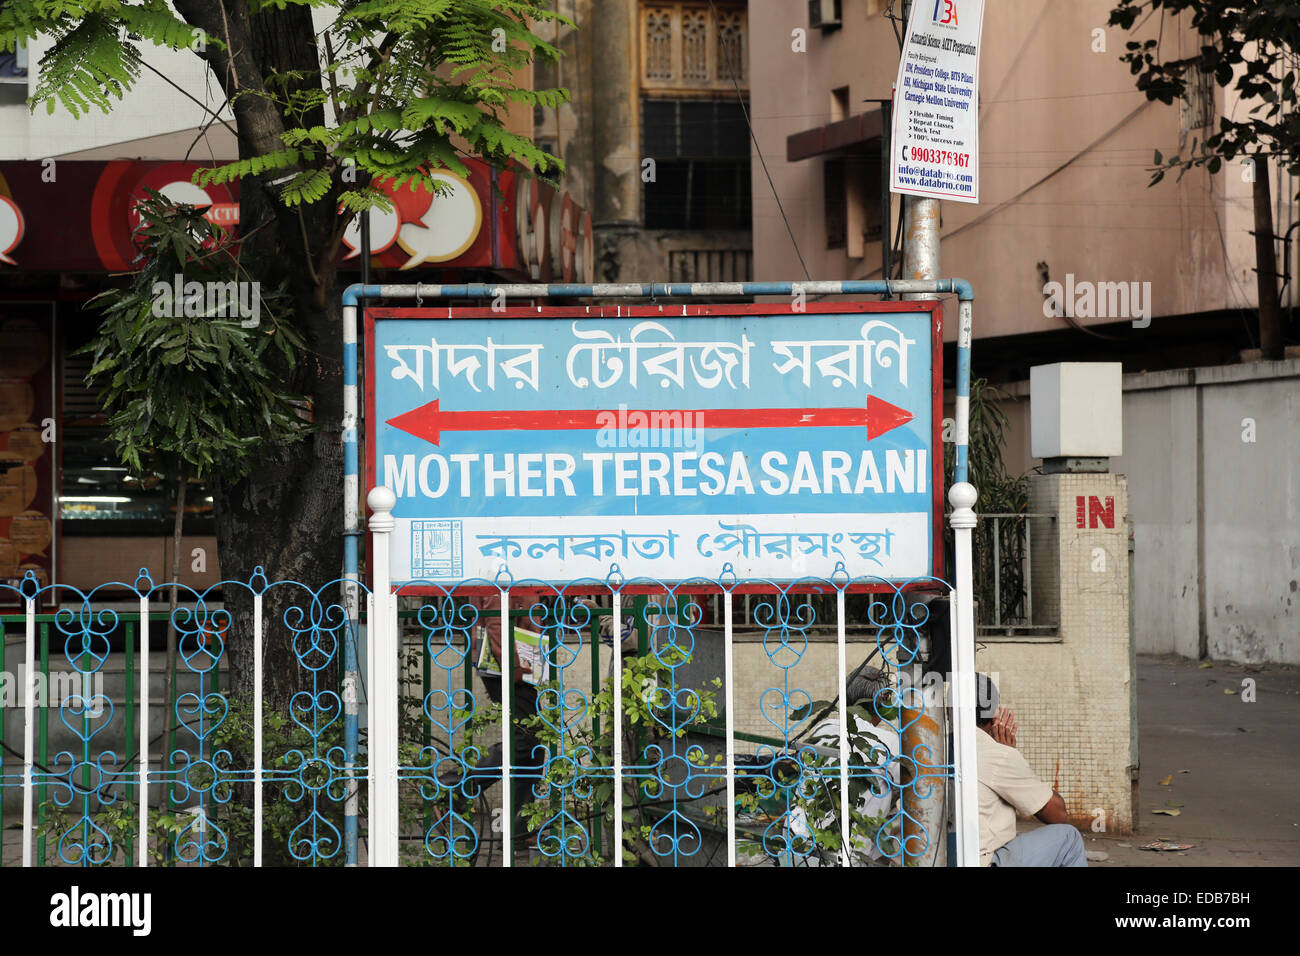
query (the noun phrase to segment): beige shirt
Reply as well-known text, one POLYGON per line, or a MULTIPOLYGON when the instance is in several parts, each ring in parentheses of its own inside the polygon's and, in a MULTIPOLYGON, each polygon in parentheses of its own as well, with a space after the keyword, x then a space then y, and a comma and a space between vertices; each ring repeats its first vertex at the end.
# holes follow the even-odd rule
POLYGON ((1051 785, 1038 779, 1023 757, 1016 749, 997 742, 986 732, 976 729, 979 788, 980 861, 982 866, 990 865, 993 853, 1016 837, 1016 814, 1031 816, 1044 808, 1054 794, 1051 785))

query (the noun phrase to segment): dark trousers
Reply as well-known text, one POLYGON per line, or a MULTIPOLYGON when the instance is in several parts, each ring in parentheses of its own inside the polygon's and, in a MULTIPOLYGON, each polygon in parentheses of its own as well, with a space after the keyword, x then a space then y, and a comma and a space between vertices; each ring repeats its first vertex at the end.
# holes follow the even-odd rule
MULTIPOLYGON (((527 832, 521 811, 522 805, 530 800, 532 784, 541 776, 537 771, 529 772, 527 776, 521 776, 519 768, 544 765, 546 758, 544 753, 534 750, 540 745, 536 735, 525 727, 513 726, 514 742, 511 759, 511 771, 512 842, 517 849, 531 844, 532 836, 527 832)), ((511 709, 515 720, 537 714, 537 691, 535 687, 523 682, 517 682, 512 686, 511 709)), ((499 677, 482 676, 484 686, 490 701, 501 704, 501 681, 499 677)), ((499 743, 488 749, 482 765, 501 767, 499 743)))

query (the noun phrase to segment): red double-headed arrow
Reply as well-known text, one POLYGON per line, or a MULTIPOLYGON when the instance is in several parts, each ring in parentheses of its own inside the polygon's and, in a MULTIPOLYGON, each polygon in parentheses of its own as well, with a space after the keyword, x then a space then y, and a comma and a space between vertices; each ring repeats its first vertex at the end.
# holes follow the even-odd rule
POLYGON ((720 429, 865 426, 869 441, 911 420, 914 416, 910 412, 869 394, 864 408, 803 408, 628 410, 600 410, 580 409, 558 410, 533 409, 447 411, 441 408, 438 399, 387 420, 387 424, 438 446, 443 432, 597 430, 610 427, 674 429, 682 424, 671 425, 663 420, 667 414, 689 427, 720 429), (644 424, 627 424, 633 415, 644 416, 644 424))

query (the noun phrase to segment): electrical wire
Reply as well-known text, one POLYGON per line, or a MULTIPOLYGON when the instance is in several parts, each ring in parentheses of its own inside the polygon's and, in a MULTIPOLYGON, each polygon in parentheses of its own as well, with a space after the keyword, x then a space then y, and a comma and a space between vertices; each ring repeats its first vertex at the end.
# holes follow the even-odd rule
MULTIPOLYGON (((983 223, 1000 212, 1017 203, 1020 199, 1073 165, 1082 157, 1130 122, 1149 105, 1149 100, 1144 102, 1078 152, 1043 176, 1011 197, 999 203, 984 213, 941 236, 941 241, 949 240, 965 231, 983 223)), ((873 269, 854 278, 861 279, 874 275, 879 269, 873 269)), ((1150 227, 1132 227, 1136 228, 1152 228, 1150 227)))
POLYGON ((900 25, 903 21, 903 17, 897 16, 894 9, 896 0, 889 0, 885 13, 886 18, 890 21, 901 54, 904 43, 904 36, 902 30, 905 30, 905 23, 900 31, 900 25))
MULTIPOLYGON (((731 75, 738 101, 757 155, 764 172, 789 236, 806 278, 811 280, 811 276, 772 178, 751 121, 747 105, 741 92, 737 76, 738 70, 732 69, 731 75)), ((734 38, 728 38, 728 43, 734 55, 733 63, 742 63, 743 52, 738 49, 734 38)), ((715 25, 720 22, 713 0, 708 1, 715 25)))

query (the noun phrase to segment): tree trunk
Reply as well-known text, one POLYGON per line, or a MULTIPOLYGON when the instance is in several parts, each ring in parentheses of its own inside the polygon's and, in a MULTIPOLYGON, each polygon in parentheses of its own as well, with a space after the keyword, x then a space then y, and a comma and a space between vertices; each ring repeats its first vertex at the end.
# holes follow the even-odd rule
MULTIPOLYGON (((287 279, 295 307, 294 323, 308 344, 299 367, 284 370, 286 381, 311 400, 311 415, 319 429, 310 439, 288 446, 265 446, 263 460, 249 477, 236 482, 218 481, 213 490, 220 565, 224 580, 247 583, 260 567, 268 582, 295 581, 306 587, 275 587, 264 595, 264 698, 268 712, 285 713, 295 694, 336 688, 336 669, 325 666, 328 653, 341 658, 342 610, 330 610, 338 601, 337 586, 325 588, 339 578, 342 570, 341 307, 334 266, 338 220, 333 192, 316 203, 290 208, 280 201, 272 182, 286 171, 241 179, 241 261, 254 277, 273 286, 287 279), (315 605, 311 593, 324 589, 315 605)), ((224 49, 210 43, 202 54, 235 113, 241 159, 262 155, 284 148, 282 107, 266 94, 267 77, 319 73, 319 63, 310 7, 292 5, 282 11, 267 6, 254 16, 241 0, 176 0, 176 9, 189 22, 223 41, 224 49)), ((252 598, 248 588, 226 587, 225 604, 231 618, 226 647, 234 691, 245 701, 252 700, 252 598)), ((302 118, 307 125, 324 123, 322 108, 302 118)), ((321 706, 332 706, 332 700, 316 698, 321 706)))
MULTIPOLYGON (((343 633, 337 586, 325 587, 339 578, 342 561, 341 448, 334 438, 273 449, 266 464, 248 479, 216 488, 218 550, 223 579, 247 583, 260 567, 269 582, 289 581, 297 584, 274 587, 263 596, 264 673, 263 691, 268 713, 283 712, 298 691, 317 692, 334 688, 337 672, 325 665, 341 660, 343 633)), ((251 593, 243 587, 226 587, 225 606, 232 616, 226 651, 235 690, 248 701, 253 677, 251 593)))
POLYGON ((1254 227, 1259 315, 1259 334, 1261 351, 1263 360, 1280 360, 1284 358, 1276 259, 1270 176, 1267 156, 1258 154, 1253 157, 1256 165, 1253 187, 1254 227))

